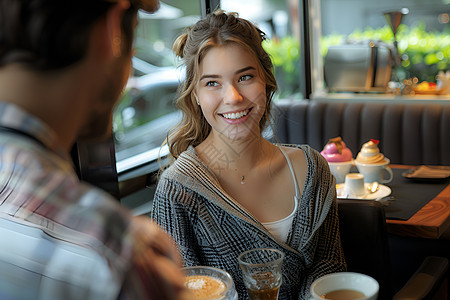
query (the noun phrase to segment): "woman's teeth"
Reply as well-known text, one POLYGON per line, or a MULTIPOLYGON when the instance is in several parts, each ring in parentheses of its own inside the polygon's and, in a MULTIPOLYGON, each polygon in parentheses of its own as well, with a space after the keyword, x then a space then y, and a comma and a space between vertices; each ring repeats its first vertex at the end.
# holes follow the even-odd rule
POLYGON ((238 119, 243 117, 247 115, 249 111, 250 110, 245 110, 247 111, 236 112, 238 113, 233 113, 221 114, 227 119, 238 119))

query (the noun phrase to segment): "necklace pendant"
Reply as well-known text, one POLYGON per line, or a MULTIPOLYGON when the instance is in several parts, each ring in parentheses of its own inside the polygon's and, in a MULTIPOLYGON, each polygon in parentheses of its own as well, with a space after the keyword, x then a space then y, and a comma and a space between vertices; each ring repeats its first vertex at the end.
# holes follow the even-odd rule
POLYGON ((241 184, 245 184, 245 177, 243 176, 241 176, 241 184))

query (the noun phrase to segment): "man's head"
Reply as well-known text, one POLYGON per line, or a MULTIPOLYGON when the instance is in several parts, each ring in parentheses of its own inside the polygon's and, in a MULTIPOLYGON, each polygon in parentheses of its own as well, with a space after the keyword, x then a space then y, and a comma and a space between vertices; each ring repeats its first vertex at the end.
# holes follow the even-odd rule
POLYGON ((39 75, 58 74, 73 69, 78 65, 85 62, 94 49, 103 49, 107 52, 109 37, 111 60, 96 68, 102 69, 95 81, 96 86, 92 90, 91 112, 86 113, 87 117, 79 133, 79 138, 88 138, 97 136, 109 130, 112 108, 119 97, 126 80, 131 63, 133 35, 137 22, 137 11, 141 9, 153 13, 158 7, 158 0, 0 0, 0 68, 10 65, 17 65, 24 69, 39 75), (93 38, 99 23, 106 29, 100 32, 102 39, 93 38))
MULTIPOLYGON (((10 63, 20 63, 31 69, 40 70, 57 70, 71 65, 83 58, 87 51, 92 25, 105 15, 107 11, 122 0, 71 0, 67 1, 53 0, 0 0, 0 67, 10 63)), ((123 45, 125 51, 131 50, 136 14, 138 9, 147 9, 149 13, 155 11, 158 7, 158 0, 131 0, 130 4, 123 17, 122 28, 124 41, 123 45)))

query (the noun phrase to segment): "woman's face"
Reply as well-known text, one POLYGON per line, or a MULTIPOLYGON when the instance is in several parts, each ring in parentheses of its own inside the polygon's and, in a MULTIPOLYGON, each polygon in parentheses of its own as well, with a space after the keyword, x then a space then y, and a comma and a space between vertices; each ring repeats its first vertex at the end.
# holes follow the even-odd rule
POLYGON ((257 61, 248 51, 236 44, 210 48, 199 64, 200 79, 196 87, 195 93, 198 98, 204 116, 212 128, 211 133, 214 138, 226 138, 234 141, 248 139, 257 138, 261 135, 259 123, 264 114, 266 102, 266 84, 259 74, 257 61))

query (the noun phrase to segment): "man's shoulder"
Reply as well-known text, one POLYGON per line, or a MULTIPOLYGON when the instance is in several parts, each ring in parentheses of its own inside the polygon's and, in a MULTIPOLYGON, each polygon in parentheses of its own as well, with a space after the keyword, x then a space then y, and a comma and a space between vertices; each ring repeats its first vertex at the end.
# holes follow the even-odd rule
POLYGON ((130 218, 129 214, 112 195, 90 184, 80 181, 70 162, 49 151, 10 146, 6 145, 4 149, 0 149, 0 162, 4 168, 0 176, 0 183, 1 189, 0 196, 3 201, 0 206, 1 212, 21 218, 31 220, 34 224, 43 225, 47 229, 55 233, 59 232, 70 237, 71 231, 89 235, 95 232, 95 238, 102 241, 112 235, 107 231, 115 231, 122 233, 112 237, 117 240, 127 229, 130 218))

